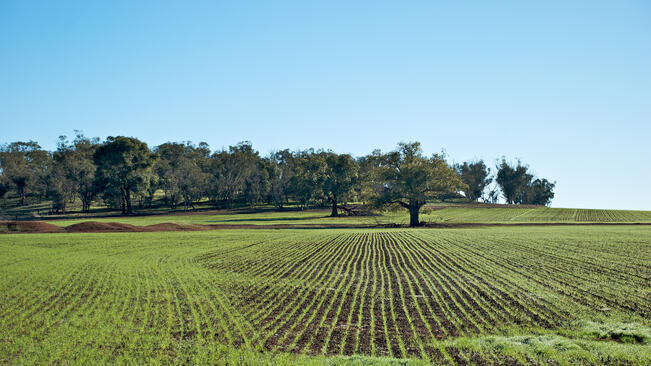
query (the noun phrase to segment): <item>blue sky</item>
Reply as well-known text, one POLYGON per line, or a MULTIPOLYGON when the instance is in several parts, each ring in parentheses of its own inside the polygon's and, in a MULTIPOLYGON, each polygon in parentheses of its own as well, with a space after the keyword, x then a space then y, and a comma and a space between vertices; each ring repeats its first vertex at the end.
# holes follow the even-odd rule
POLYGON ((58 135, 72 135, 75 128, 90 136, 126 135, 139 137, 151 145, 180 140, 207 141, 214 150, 249 139, 262 154, 281 148, 327 148, 360 156, 376 148, 389 151, 400 141, 420 140, 427 154, 445 149, 453 162, 482 158, 492 165, 497 157, 521 158, 540 176, 557 181, 555 207, 651 209, 651 14, 651 1, 364 1, 292 2, 277 1, 185 2, 143 1, 0 1, 0 142, 34 139, 47 149, 54 149, 58 135))

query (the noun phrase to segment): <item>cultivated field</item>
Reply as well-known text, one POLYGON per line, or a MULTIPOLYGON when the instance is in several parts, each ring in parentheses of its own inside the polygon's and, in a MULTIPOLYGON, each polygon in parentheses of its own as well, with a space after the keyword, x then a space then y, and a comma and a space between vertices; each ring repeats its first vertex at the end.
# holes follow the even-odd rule
POLYGON ((228 230, 189 232, 65 234, 9 234, 0 236, 0 363, 194 363, 277 364, 296 362, 303 364, 428 362, 485 364, 610 363, 650 364, 651 360, 651 288, 651 227, 645 226, 547 227, 500 227, 464 229, 228 230))
MULTIPOLYGON (((409 217, 404 210, 379 212, 377 216, 345 217, 329 217, 330 211, 326 210, 288 211, 278 211, 263 207, 254 209, 232 210, 209 210, 194 212, 176 212, 169 215, 168 210, 148 210, 146 215, 126 217, 115 216, 115 212, 110 216, 106 216, 101 213, 91 214, 44 215, 36 218, 60 226, 66 226, 91 220, 102 222, 114 222, 138 225, 151 225, 169 222, 184 224, 219 225, 288 225, 305 227, 331 225, 363 225, 367 226, 388 225, 408 225, 409 217)), ((553 208, 537 206, 527 207, 500 205, 492 208, 474 205, 432 205, 424 209, 420 217, 421 221, 432 224, 470 224, 485 223, 494 224, 503 223, 507 224, 584 223, 651 223, 651 211, 608 210, 588 209, 553 208)), ((35 217, 19 216, 32 219, 35 217)))
POLYGON ((485 208, 481 207, 456 207, 452 206, 441 210, 436 210, 428 215, 429 220, 458 223, 630 223, 651 222, 651 211, 613 210, 589 209, 554 208, 541 206, 531 207, 524 207, 510 206, 485 208))

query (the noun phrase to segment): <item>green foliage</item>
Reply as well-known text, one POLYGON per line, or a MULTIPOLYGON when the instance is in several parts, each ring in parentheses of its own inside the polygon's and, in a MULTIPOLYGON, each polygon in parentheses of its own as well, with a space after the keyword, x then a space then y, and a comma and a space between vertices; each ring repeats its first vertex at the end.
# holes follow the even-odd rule
POLYGON ((498 172, 495 180, 501 187, 506 202, 510 204, 525 204, 548 205, 554 197, 553 190, 556 184, 545 179, 535 178, 533 174, 529 173, 527 166, 518 161, 516 165, 511 165, 503 158, 501 162, 498 166, 498 172))
POLYGON ((596 340, 607 340, 618 341, 623 343, 642 344, 651 344, 651 328, 638 324, 585 321, 580 323, 580 327, 579 331, 581 335, 592 338, 596 340))
POLYGON ((430 158, 424 157, 419 142, 400 143, 397 150, 387 153, 379 158, 379 166, 376 170, 377 179, 380 183, 377 202, 381 204, 396 203, 410 211, 410 226, 416 226, 420 224, 418 217, 420 208, 426 203, 428 198, 432 198, 448 193, 454 193, 467 187, 461 180, 456 171, 449 166, 442 155, 435 154, 430 158))
POLYGON ((10 189, 10 186, 8 181, 4 173, 0 172, 0 199, 4 197, 10 189))
POLYGON ((331 152, 325 153, 325 171, 322 186, 325 197, 331 202, 332 206, 331 216, 338 216, 338 211, 337 206, 339 202, 348 198, 358 181, 358 166, 355 160, 349 154, 338 154, 331 152))
POLYGON ((555 186, 555 183, 550 182, 546 179, 536 179, 529 184, 526 190, 526 199, 524 203, 532 204, 537 205, 546 205, 550 203, 554 196, 553 190, 555 186))
POLYGON ((97 148, 94 154, 94 162, 97 167, 95 181, 98 189, 102 191, 105 198, 119 203, 123 214, 129 214, 133 212, 132 205, 132 194, 146 192, 152 181, 152 166, 155 160, 155 155, 148 149, 147 144, 135 138, 118 136, 116 137, 108 137, 106 141, 97 148))
POLYGON ((95 168, 93 156, 95 151, 99 144, 99 140, 86 138, 82 133, 77 132, 75 140, 71 142, 67 141, 65 136, 60 136, 60 138, 57 149, 53 154, 53 164, 48 175, 49 181, 49 195, 53 202, 53 211, 63 213, 70 202, 74 202, 75 198, 80 197, 82 204, 81 212, 89 213, 91 201, 96 196, 95 177, 95 168))
POLYGON ((154 170, 158 178, 158 183, 155 187, 159 187, 164 191, 166 203, 173 209, 182 201, 186 210, 194 206, 193 202, 199 200, 207 194, 211 176, 206 172, 209 162, 210 151, 207 144, 203 143, 196 146, 189 142, 181 143, 169 143, 159 145, 154 151, 159 156, 154 165, 154 170))
POLYGON ((304 208, 308 208, 311 203, 323 200, 323 190, 322 186, 325 176, 327 167, 324 155, 314 151, 312 148, 308 150, 295 152, 292 157, 292 164, 293 174, 289 182, 290 191, 298 203, 304 208))
POLYGON ((563 336, 552 332, 539 332, 542 334, 530 334, 506 336, 483 336, 472 338, 463 338, 444 343, 450 347, 459 348, 463 352, 478 354, 488 354, 495 355, 502 360, 507 359, 525 364, 556 364, 569 366, 574 365, 607 365, 614 364, 643 365, 651 363, 651 353, 648 346, 630 345, 611 342, 602 342, 583 339, 577 339, 575 333, 570 337, 563 336))
POLYGON ((490 168, 487 168, 483 160, 481 160, 474 162, 465 162, 462 164, 457 164, 455 167, 460 176, 462 181, 469 187, 464 192, 466 197, 472 201, 476 201, 483 196, 482 195, 486 187, 491 183, 492 179, 490 176, 490 168))
MULTIPOLYGON (((210 202, 217 208, 228 208, 272 204, 279 208, 295 204, 304 209, 331 206, 331 216, 338 216, 339 208, 349 213, 370 212, 391 203, 409 210, 411 226, 420 225, 419 213, 422 206, 433 199, 444 201, 467 198, 477 200, 491 180, 488 176, 490 171, 483 162, 467 162, 453 168, 448 165, 443 155, 424 156, 419 143, 401 143, 396 150, 385 154, 378 150, 356 159, 347 154, 338 154, 331 151, 310 149, 299 151, 281 150, 262 158, 247 140, 213 154, 205 142, 196 146, 189 142, 163 144, 150 151, 145 143, 130 137, 110 137, 100 145, 98 138, 89 139, 76 130, 76 138, 71 142, 61 135, 57 150, 51 153, 41 149, 37 142, 14 142, 0 148, 0 195, 12 191, 19 199, 10 201, 15 206, 26 206, 28 196, 51 207, 50 213, 57 214, 76 210, 78 198, 81 202, 81 212, 88 214, 92 204, 121 210, 123 214, 134 212, 132 200, 139 202, 139 209, 152 208, 159 189, 165 204, 174 210, 182 203, 185 209, 195 209, 198 202, 210 202), (344 204, 352 202, 354 209, 344 204)), ((534 178, 520 162, 514 168, 503 160, 498 173, 498 181, 508 202, 547 205, 554 196, 555 182, 534 178)), ((499 195, 496 187, 482 200, 495 203, 499 195)))
POLYGON ((51 165, 51 155, 46 151, 42 150, 40 146, 34 141, 25 142, 19 141, 5 145, 0 148, 0 169, 6 179, 16 191, 19 197, 20 205, 24 205, 27 194, 31 193, 35 195, 40 199, 47 195, 48 171, 51 165))
POLYGON ((523 203, 523 201, 526 197, 526 188, 534 176, 528 172, 528 166, 524 165, 519 161, 514 165, 509 164, 503 157, 501 162, 498 166, 497 174, 495 180, 500 186, 505 199, 508 204, 519 203, 523 203))
POLYGON ((259 155, 248 141, 244 141, 235 146, 230 146, 228 151, 215 152, 212 156, 210 162, 210 169, 213 179, 212 195, 215 201, 221 201, 226 203, 227 207, 232 207, 236 199, 243 194, 245 190, 251 183, 258 167, 259 155))

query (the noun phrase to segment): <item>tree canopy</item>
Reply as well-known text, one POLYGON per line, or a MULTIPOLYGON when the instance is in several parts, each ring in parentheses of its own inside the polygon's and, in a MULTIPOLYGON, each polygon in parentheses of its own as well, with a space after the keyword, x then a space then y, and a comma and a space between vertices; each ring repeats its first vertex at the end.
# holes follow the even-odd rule
POLYGON ((549 204, 554 196, 553 190, 556 184, 545 179, 535 178, 534 174, 529 171, 529 167, 518 160, 517 163, 512 164, 507 162, 504 158, 498 165, 498 169, 496 177, 496 181, 500 186, 506 202, 510 204, 528 204, 545 205, 549 204))
POLYGON ((468 188, 464 190, 465 196, 472 201, 476 201, 481 198, 487 186, 492 182, 492 178, 490 175, 490 168, 488 168, 482 160, 474 162, 463 162, 465 163, 454 165, 464 183, 466 184, 468 188))
POLYGON ((290 203, 303 209, 313 207, 330 207, 332 216, 338 216, 341 210, 351 214, 389 205, 408 209, 411 226, 419 225, 420 209, 429 201, 453 198, 457 200, 497 202, 499 188, 507 203, 549 204, 554 195, 555 182, 535 177, 526 165, 519 162, 512 164, 503 159, 495 173, 495 185, 488 187, 493 177, 482 160, 449 165, 444 154, 425 156, 419 142, 400 143, 395 150, 385 153, 377 149, 361 158, 320 149, 293 150, 283 149, 262 157, 247 140, 215 152, 205 143, 167 142, 150 149, 147 144, 135 138, 121 136, 109 137, 103 142, 96 138, 87 138, 78 131, 72 142, 62 135, 54 152, 44 151, 35 141, 7 143, 0 148, 0 197, 9 195, 21 205, 28 199, 40 202, 45 197, 52 202, 52 212, 64 213, 78 199, 81 203, 81 211, 89 212, 92 203, 118 209, 124 214, 134 213, 134 202, 141 208, 150 207, 157 191, 162 197, 161 201, 173 210, 180 206, 187 210, 194 209, 198 201, 221 209, 244 205, 271 204, 281 209, 290 203))
POLYGON ((380 160, 380 165, 377 170, 377 174, 382 185, 378 196, 380 204, 395 203, 409 210, 410 216, 410 226, 420 226, 419 211, 429 198, 434 198, 443 194, 455 192, 468 187, 461 180, 457 172, 449 166, 442 155, 435 154, 428 158, 423 156, 419 141, 410 143, 400 143, 397 150, 384 154, 380 160))
POLYGON ((96 174, 97 185, 102 190, 105 199, 119 202, 123 214, 133 214, 132 194, 141 192, 147 189, 151 182, 152 176, 152 166, 156 157, 149 149, 147 144, 135 138, 119 136, 116 137, 108 137, 106 141, 98 147, 94 154, 94 161, 97 167, 96 174))
POLYGON ((324 195, 331 204, 332 209, 331 216, 338 216, 338 205, 340 201, 345 199, 350 195, 358 180, 358 164, 349 154, 338 154, 331 152, 325 153, 325 171, 322 186, 324 195))

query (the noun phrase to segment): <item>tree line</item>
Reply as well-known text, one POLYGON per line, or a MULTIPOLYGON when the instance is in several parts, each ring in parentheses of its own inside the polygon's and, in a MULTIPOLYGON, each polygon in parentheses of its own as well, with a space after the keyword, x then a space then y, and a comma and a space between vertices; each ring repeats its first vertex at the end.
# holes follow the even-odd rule
POLYGON ((194 209, 197 202, 208 200, 216 207, 229 208, 237 204, 270 204, 280 208, 291 203, 304 208, 330 206, 332 216, 337 216, 341 210, 349 210, 343 203, 356 202, 369 209, 395 204, 410 211, 410 226, 419 225, 419 211, 429 200, 458 198, 473 201, 497 203, 501 194, 507 203, 548 205, 554 196, 555 183, 534 176, 528 167, 519 161, 512 163, 502 158, 495 168, 495 173, 481 160, 451 165, 444 154, 424 155, 419 142, 400 143, 394 151, 386 152, 375 150, 368 155, 356 158, 348 154, 338 154, 332 151, 311 149, 292 151, 287 148, 262 157, 249 142, 241 142, 224 150, 212 152, 206 143, 168 142, 150 149, 146 143, 136 138, 120 136, 109 137, 104 141, 78 133, 71 142, 64 136, 60 137, 55 151, 45 151, 35 141, 7 143, 0 148, 0 199, 13 191, 20 205, 26 205, 26 197, 51 201, 53 213, 65 213, 70 205, 80 200, 83 212, 89 212, 92 203, 121 210, 122 214, 132 214, 135 206, 142 208, 151 207, 155 192, 163 191, 163 202, 171 208, 194 209))

